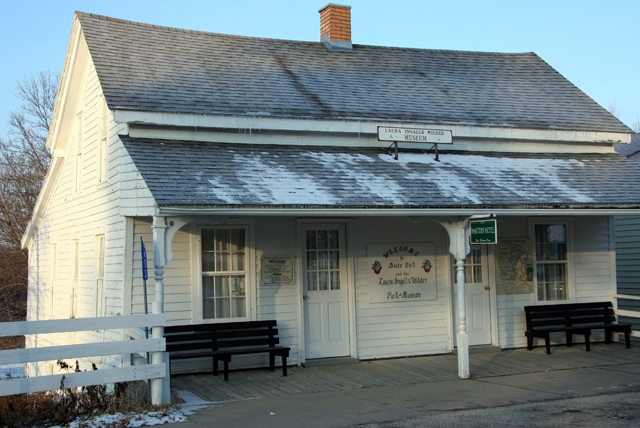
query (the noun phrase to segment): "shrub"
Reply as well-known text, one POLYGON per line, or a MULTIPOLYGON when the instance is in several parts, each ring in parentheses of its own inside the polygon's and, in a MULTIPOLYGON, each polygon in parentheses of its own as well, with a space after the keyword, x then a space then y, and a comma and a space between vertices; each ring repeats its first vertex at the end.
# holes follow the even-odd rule
MULTIPOLYGON (((76 388, 64 388, 64 376, 59 390, 52 391, 31 393, 0 397, 0 427, 31 427, 38 426, 67 425, 79 417, 86 418, 101 414, 112 414, 119 413, 128 414, 132 412, 139 413, 154 410, 163 410, 152 405, 149 398, 148 389, 140 384, 147 384, 141 381, 116 383, 110 389, 105 385, 99 385, 76 388)), ((69 365, 63 361, 56 362, 60 368, 69 371, 80 372, 79 361, 75 361, 75 367, 69 365)), ((95 371, 97 367, 93 363, 92 367, 95 371)), ((164 409, 170 406, 159 406, 164 409)))

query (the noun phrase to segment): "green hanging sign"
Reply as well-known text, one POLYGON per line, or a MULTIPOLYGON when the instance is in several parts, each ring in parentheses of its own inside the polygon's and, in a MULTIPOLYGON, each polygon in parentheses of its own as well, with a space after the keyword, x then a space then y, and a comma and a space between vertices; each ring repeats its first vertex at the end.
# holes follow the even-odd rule
POLYGON ((495 219, 490 220, 482 220, 470 221, 470 244, 497 244, 497 224, 495 219))

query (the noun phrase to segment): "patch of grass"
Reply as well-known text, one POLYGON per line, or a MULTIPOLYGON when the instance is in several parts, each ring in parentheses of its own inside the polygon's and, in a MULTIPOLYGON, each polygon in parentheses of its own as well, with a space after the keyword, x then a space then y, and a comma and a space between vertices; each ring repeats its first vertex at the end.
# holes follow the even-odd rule
MULTIPOLYGON (((0 427, 27 427, 60 425, 65 426, 79 417, 88 418, 96 415, 121 413, 125 414, 167 410, 170 406, 152 406, 149 397, 149 392, 145 382, 131 382, 115 383, 111 389, 104 385, 100 385, 77 388, 65 388, 62 384, 60 389, 53 391, 30 393, 0 397, 0 427)), ((79 364, 77 360, 74 368, 62 361, 58 361, 58 366, 66 370, 80 372, 79 364)), ((98 369, 93 364, 93 370, 98 369)))

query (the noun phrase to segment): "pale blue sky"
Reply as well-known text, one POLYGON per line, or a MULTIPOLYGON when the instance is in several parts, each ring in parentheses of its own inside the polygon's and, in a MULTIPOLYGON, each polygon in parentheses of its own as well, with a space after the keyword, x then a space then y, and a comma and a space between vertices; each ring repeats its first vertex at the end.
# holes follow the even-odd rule
MULTIPOLYGON (((631 127, 640 117, 640 0, 367 0, 340 0, 334 2, 352 6, 352 34, 354 43, 403 47, 504 52, 534 52, 606 109, 614 103, 623 122, 631 127)), ((25 76, 49 69, 58 71, 62 68, 75 10, 94 13, 153 24, 198 30, 261 37, 314 41, 319 41, 319 9, 329 2, 325 0, 69 0, 0 0, 0 136, 6 135, 9 110, 16 109, 18 102, 15 93, 16 82, 25 76)))

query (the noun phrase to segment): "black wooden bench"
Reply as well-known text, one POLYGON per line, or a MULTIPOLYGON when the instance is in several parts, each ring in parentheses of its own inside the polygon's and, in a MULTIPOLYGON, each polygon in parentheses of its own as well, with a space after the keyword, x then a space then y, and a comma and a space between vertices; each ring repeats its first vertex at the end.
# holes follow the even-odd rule
POLYGON ((248 321, 224 323, 171 326, 165 327, 166 350, 171 360, 207 357, 212 358, 214 376, 218 374, 219 361, 224 362, 224 380, 228 382, 229 363, 233 355, 268 353, 270 370, 274 370, 276 354, 282 358, 283 377, 287 375, 287 359, 291 348, 279 346, 277 320, 263 320, 261 321, 248 321))
POLYGON ((611 302, 592 302, 588 303, 577 303, 549 305, 525 306, 527 347, 530 351, 533 346, 533 338, 545 338, 546 353, 550 355, 550 333, 562 332, 566 333, 566 344, 569 348, 572 344, 573 335, 583 335, 585 339, 586 351, 590 351, 590 338, 592 330, 604 329, 605 335, 605 343, 609 344, 611 340, 611 334, 615 332, 624 333, 627 348, 630 348, 630 338, 631 324, 615 323, 615 315, 611 302))

